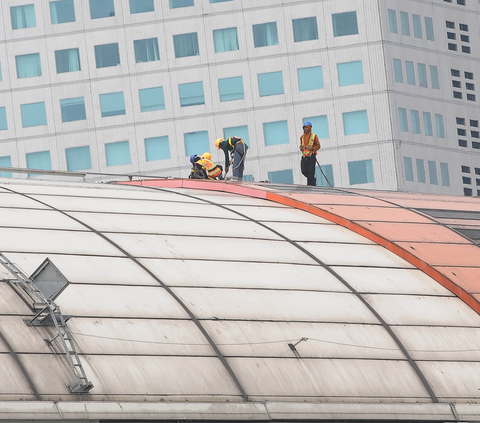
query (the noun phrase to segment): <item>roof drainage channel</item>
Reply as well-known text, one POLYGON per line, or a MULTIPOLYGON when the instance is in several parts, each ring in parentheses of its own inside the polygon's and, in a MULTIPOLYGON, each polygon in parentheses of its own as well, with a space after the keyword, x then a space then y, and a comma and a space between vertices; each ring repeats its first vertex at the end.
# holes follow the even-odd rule
POLYGON ((240 393, 244 401, 248 401, 248 397, 235 374, 218 347, 200 322, 193 313, 168 286, 162 281, 152 272, 136 259, 121 247, 102 233, 96 230, 87 224, 63 211, 56 208, 42 201, 25 194, 2 186, 1 188, 12 193, 22 196, 45 206, 60 213, 82 225, 94 233, 102 238, 120 251, 128 258, 134 262, 138 266, 147 273, 163 287, 185 311, 206 339, 232 379, 240 393))
POLYGON ((421 371, 404 346, 388 324, 373 307, 369 304, 365 298, 334 270, 321 261, 321 260, 294 241, 257 220, 250 217, 228 207, 209 200, 203 199, 192 195, 174 191, 167 189, 158 187, 140 186, 143 188, 158 190, 185 196, 199 200, 218 207, 243 217, 259 225, 275 234, 289 243, 293 246, 301 251, 317 263, 324 268, 336 278, 360 300, 363 304, 377 319, 394 341, 406 358, 415 373, 428 393, 433 403, 438 403, 438 399, 430 385, 421 371))

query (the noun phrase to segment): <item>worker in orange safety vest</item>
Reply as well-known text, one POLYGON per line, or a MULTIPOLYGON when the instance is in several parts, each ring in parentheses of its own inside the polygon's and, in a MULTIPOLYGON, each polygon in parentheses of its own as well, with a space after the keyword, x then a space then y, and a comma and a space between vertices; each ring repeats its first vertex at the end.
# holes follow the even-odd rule
POLYGON ((193 155, 189 158, 191 162, 194 167, 193 171, 197 170, 197 174, 199 170, 203 171, 199 174, 203 174, 205 179, 210 179, 212 180, 217 179, 221 179, 223 170, 223 168, 210 160, 211 156, 210 153, 205 153, 202 157, 197 155, 193 155))
POLYGON ((303 175, 307 178, 307 185, 312 186, 316 186, 315 169, 317 152, 321 147, 317 134, 312 133, 312 124, 307 120, 303 125, 303 129, 304 133, 300 138, 300 151, 302 151, 301 167, 301 171, 303 175))

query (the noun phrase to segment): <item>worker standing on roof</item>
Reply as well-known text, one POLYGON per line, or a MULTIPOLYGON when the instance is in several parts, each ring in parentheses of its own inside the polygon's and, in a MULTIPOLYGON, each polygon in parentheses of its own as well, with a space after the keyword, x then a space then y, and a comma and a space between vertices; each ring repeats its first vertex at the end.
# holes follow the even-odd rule
POLYGON ((208 157, 212 158, 211 157, 210 153, 205 153, 202 157, 195 155, 190 156, 190 161, 193 165, 192 172, 193 175, 199 175, 196 177, 191 177, 194 179, 208 179, 212 180, 217 179, 221 179, 223 168, 211 161, 208 157))
POLYGON ((217 139, 215 143, 216 147, 220 150, 224 150, 225 160, 225 175, 228 173, 230 164, 229 152, 233 158, 233 178, 236 180, 243 180, 244 163, 248 147, 245 143, 242 138, 238 137, 231 137, 226 140, 222 138, 217 139))
POLYGON ((307 178, 307 185, 312 186, 316 186, 315 170, 316 158, 317 152, 321 147, 317 134, 312 133, 312 124, 307 120, 303 125, 303 134, 300 138, 300 151, 302 151, 301 167, 301 171, 303 175, 307 178))

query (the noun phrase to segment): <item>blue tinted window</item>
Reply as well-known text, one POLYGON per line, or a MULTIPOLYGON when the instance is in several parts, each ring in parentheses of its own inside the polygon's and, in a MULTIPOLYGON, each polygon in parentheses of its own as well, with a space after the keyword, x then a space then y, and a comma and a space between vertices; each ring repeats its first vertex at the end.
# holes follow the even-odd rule
POLYGON ((395 82, 403 83, 403 78, 402 65, 401 60, 397 59, 393 59, 394 71, 395 82))
POLYGON ((292 20, 294 38, 294 42, 299 42, 318 39, 318 33, 316 17, 307 17, 309 18, 296 19, 292 20))
POLYGON ((141 112, 146 112, 150 111, 163 110, 165 109, 165 103, 164 96, 163 87, 152 87, 154 88, 139 89, 139 96, 141 112))
POLYGON ((159 53, 158 43, 157 38, 149 38, 151 39, 135 40, 134 43, 135 59, 136 63, 148 62, 152 61, 156 61, 160 60, 159 53))
POLYGON ((282 94, 284 94, 284 90, 283 81, 282 70, 277 72, 273 72, 258 74, 258 80, 260 98, 261 97, 282 94))
POLYGON ((369 128, 367 112, 366 110, 361 110, 363 111, 358 111, 343 113, 343 117, 344 135, 352 135, 369 133, 369 128))
POLYGON ((122 165, 131 163, 130 151, 129 146, 129 141, 122 141, 118 142, 109 143, 105 144, 105 150, 106 156, 107 166, 122 165))
POLYGON ((248 130, 248 128, 245 124, 245 126, 232 127, 226 128, 223 129, 223 137, 226 141, 229 137, 238 137, 242 138, 247 145, 250 146, 248 130))
POLYGON ((221 102, 237 100, 244 99, 244 95, 243 80, 241 76, 235 77, 229 78, 219 79, 218 82, 220 97, 221 102))
POLYGON ((425 24, 426 36, 427 40, 434 41, 434 33, 433 22, 432 18, 428 17, 425 17, 424 20, 425 20, 425 24))
POLYGON ((195 56, 199 55, 199 50, 197 33, 188 33, 186 34, 179 34, 173 36, 175 55, 176 58, 186 57, 191 56, 195 56))
POLYGON ((4 107, 0 107, 0 130, 6 130, 8 129, 6 113, 6 108, 4 107))
POLYGON ((288 184, 293 184, 293 174, 292 169, 289 169, 285 170, 268 172, 268 179, 271 183, 288 184))
POLYGON ((113 44, 98 45, 94 46, 96 64, 96 68, 100 68, 116 66, 120 64, 120 59, 119 52, 118 43, 111 43, 113 44))
POLYGON ((374 181, 373 164, 371 159, 367 160, 357 161, 348 162, 349 181, 350 185, 362 184, 367 183, 373 183, 374 181))
MULTIPOLYGON (((40 151, 42 152, 26 153, 27 168, 29 169, 48 170, 52 170, 51 159, 49 151, 40 151)), ((34 174, 30 174, 27 176, 34 176, 34 174)))
POLYGON ((287 120, 274 122, 263 123, 263 129, 264 135, 265 145, 268 146, 283 144, 288 144, 289 142, 288 127, 287 120))
POLYGON ((441 114, 435 114, 436 130, 436 134, 438 138, 445 138, 444 126, 444 122, 443 117, 441 114))
POLYGON ((29 127, 45 125, 47 124, 45 102, 39 102, 37 103, 25 104, 21 105, 22 127, 29 127))
POLYGON ((36 22, 34 6, 32 3, 28 5, 14 6, 10 8, 12 27, 12 29, 19 29, 32 27, 36 27, 36 22))
POLYGON ((129 0, 130 9, 130 13, 132 14, 143 13, 147 12, 154 11, 154 0, 129 0))
POLYGON ((322 164, 320 169, 317 165, 315 172, 315 177, 317 180, 317 186, 321 186, 325 187, 330 186, 328 182, 333 186, 334 186, 334 182, 333 167, 331 164, 322 164))
POLYGON ((80 60, 79 53, 79 48, 72 48, 74 49, 59 50, 55 51, 55 55, 57 74, 60 73, 72 72, 81 70, 80 60))
POLYGON ((432 127, 431 114, 428 112, 423 112, 424 131, 425 135, 429 136, 433 136, 433 131, 432 127))
POLYGON ((198 131, 200 132, 184 133, 184 144, 185 148, 186 156, 190 156, 194 154, 203 154, 200 152, 210 151, 209 144, 208 131, 198 131))
POLYGON ((414 66, 413 62, 409 61, 406 61, 405 63, 406 67, 407 81, 407 83, 411 85, 415 85, 415 77, 414 66))
POLYGON ((16 61, 17 75, 18 78, 26 78, 30 77, 41 76, 42 72, 39 53, 33 53, 35 54, 20 55, 15 57, 16 61))
POLYGON ((410 36, 410 30, 408 13, 404 12, 400 12, 401 24, 402 31, 402 35, 410 36))
POLYGON ((396 11, 388 8, 389 31, 392 33, 398 34, 398 30, 397 19, 396 11))
POLYGON ((60 100, 61 108, 62 122, 66 122, 82 120, 86 120, 86 115, 84 99, 83 97, 78 97, 80 98, 76 98, 66 99, 60 100))
POLYGON ((446 163, 440 163, 441 176, 442 180, 442 186, 450 186, 449 177, 448 164, 446 163))
POLYGON ((152 161, 169 159, 171 158, 169 145, 169 141, 168 136, 157 137, 145 138, 144 143, 145 143, 145 147, 146 161, 152 161))
POLYGON ((419 15, 414 14, 412 15, 414 31, 414 36, 417 38, 422 38, 422 32, 421 19, 419 15))
POLYGON ((430 184, 437 185, 438 185, 437 171, 436 166, 436 162, 434 161, 428 161, 429 179, 430 184))
MULTIPOLYGON (((2 156, 4 157, 0 157, 0 167, 12 167, 11 158, 10 156, 2 156)), ((0 172, 0 177, 7 178, 7 177, 10 178, 12 177, 12 173, 8 172, 0 172)))
POLYGON ((303 122, 309 121, 312 125, 312 133, 314 133, 319 137, 317 138, 322 139, 329 138, 329 129, 327 115, 320 115, 322 116, 308 117, 303 118, 303 122))
POLYGON ((101 117, 108 117, 120 115, 125 115, 126 113, 125 109, 124 94, 123 92, 103 94, 100 95, 101 117))
POLYGON ((234 51, 239 49, 238 39, 237 32, 237 27, 232 27, 234 28, 229 28, 214 30, 213 33, 215 51, 216 53, 221 52, 234 51))
POLYGON ((76 18, 75 17, 75 13, 74 4, 73 0, 61 0, 57 1, 51 1, 50 6, 51 24, 58 24, 71 22, 75 22, 76 18))
POLYGON ((91 155, 89 146, 84 146, 80 147, 68 148, 65 151, 66 154, 67 166, 68 171, 75 171, 91 169, 92 168, 91 159, 91 155))
POLYGON ((112 0, 89 0, 90 9, 90 13, 91 19, 94 19, 107 17, 111 17, 115 16, 114 1, 112 0))
POLYGON ((170 2, 170 9, 185 7, 194 6, 194 0, 169 0, 170 2))
POLYGON ((422 63, 418 63, 418 69, 419 81, 419 85, 423 87, 428 87, 427 78, 426 66, 422 63))
POLYGON ((408 123, 407 112, 405 108, 398 108, 399 115, 400 131, 404 132, 408 132, 409 131, 408 127, 408 123))
POLYGON ((412 131, 415 134, 420 134, 421 132, 420 122, 419 113, 417 110, 411 110, 412 131))
POLYGON ((277 27, 276 22, 267 23, 254 25, 253 26, 254 47, 259 47, 277 45, 279 44, 278 37, 277 27))
POLYGON ((299 91, 306 91, 322 89, 324 88, 322 66, 317 66, 315 67, 303 68, 299 68, 297 71, 298 73, 299 91))
POLYGON ((333 27, 334 35, 335 37, 342 36, 358 34, 358 30, 356 10, 351 12, 349 12, 334 14, 332 15, 333 27))
POLYGON ((430 65, 430 72, 431 78, 432 88, 436 89, 440 89, 439 83, 439 79, 438 70, 437 66, 430 65))
POLYGON ((414 181, 413 169, 412 160, 410 157, 404 157, 404 166, 405 180, 408 181, 414 181))
POLYGON ((342 63, 338 63, 337 66, 339 81, 339 86, 348 86, 352 85, 363 84, 364 82, 363 70, 361 61, 353 61, 355 62, 342 63))
POLYGON ((427 182, 426 181, 425 174, 424 161, 421 159, 416 159, 417 176, 418 182, 423 183, 427 182))
POLYGON ((179 84, 179 92, 181 108, 182 107, 205 104, 204 91, 203 86, 203 82, 198 82, 182 84, 179 84))

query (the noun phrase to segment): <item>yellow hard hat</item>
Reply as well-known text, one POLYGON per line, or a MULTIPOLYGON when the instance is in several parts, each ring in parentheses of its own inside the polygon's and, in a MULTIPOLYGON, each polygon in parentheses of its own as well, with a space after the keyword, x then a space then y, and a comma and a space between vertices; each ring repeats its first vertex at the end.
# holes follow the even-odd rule
POLYGON ((203 154, 203 158, 210 160, 212 156, 211 155, 209 152, 206 152, 203 154))
POLYGON ((220 138, 215 141, 215 146, 219 149, 221 149, 219 145, 221 141, 222 143, 223 139, 224 138, 220 138))

